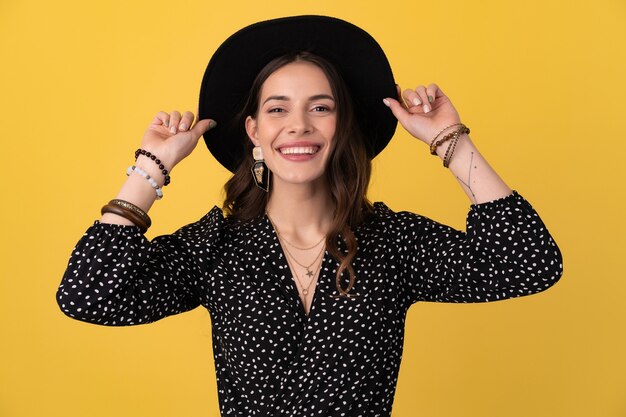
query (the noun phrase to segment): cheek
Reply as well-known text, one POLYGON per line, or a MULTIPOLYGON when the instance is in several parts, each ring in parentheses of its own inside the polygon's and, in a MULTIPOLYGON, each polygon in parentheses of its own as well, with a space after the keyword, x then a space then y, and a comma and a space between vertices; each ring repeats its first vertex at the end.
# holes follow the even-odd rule
POLYGON ((266 150, 269 151, 271 147, 271 144, 275 136, 271 124, 264 122, 266 123, 259 124, 256 133, 256 137, 257 144, 266 150))
POLYGON ((324 131, 325 136, 327 136, 327 138, 332 139, 334 136, 336 130, 337 124, 337 120, 336 116, 334 117, 330 117, 324 118, 321 122, 319 126, 319 129, 324 131))
POLYGON ((330 144, 331 149, 334 146, 336 131, 336 122, 334 119, 327 127, 326 134, 330 144))
POLYGON ((263 121, 258 124, 258 137, 265 139, 271 139, 280 131, 281 127, 281 119, 276 119, 269 118, 261 120, 263 121))

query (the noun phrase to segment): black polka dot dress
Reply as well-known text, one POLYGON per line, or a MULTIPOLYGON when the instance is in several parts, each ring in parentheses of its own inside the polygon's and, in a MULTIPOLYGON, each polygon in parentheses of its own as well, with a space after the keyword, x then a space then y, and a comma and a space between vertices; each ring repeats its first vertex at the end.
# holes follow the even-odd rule
POLYGON ((394 212, 382 203, 375 203, 375 216, 355 230, 359 251, 354 263, 357 279, 350 298, 336 298, 335 273, 338 264, 325 253, 310 312, 306 315, 277 236, 266 216, 235 227, 224 219, 217 206, 197 222, 186 226, 171 235, 157 237, 149 242, 136 227, 95 223, 78 242, 57 293, 58 305, 67 316, 91 323, 113 326, 144 324, 203 305, 210 312, 220 411, 223 416, 390 416, 402 354, 405 319, 408 308, 417 301, 460 302, 464 303, 494 301, 537 293, 553 285, 563 273, 560 252, 535 210, 515 191, 509 197, 470 207, 466 234, 410 212, 394 212))

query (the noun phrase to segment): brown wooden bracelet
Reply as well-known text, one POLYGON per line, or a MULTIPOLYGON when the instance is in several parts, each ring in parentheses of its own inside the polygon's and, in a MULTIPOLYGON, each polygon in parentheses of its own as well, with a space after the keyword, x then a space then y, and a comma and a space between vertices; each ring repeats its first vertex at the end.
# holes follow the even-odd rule
POLYGON ((440 130, 434 137, 431 141, 430 146, 430 151, 432 155, 436 155, 436 148, 446 141, 441 141, 439 144, 435 145, 437 138, 446 130, 451 127, 457 126, 461 126, 464 124, 460 123, 456 123, 447 126, 440 130))
POLYGON ((137 206, 127 201, 119 199, 114 199, 110 201, 109 200, 109 204, 117 205, 125 208, 132 211, 141 217, 144 224, 149 228, 152 224, 151 219, 146 212, 137 206))
POLYGON ((139 215, 130 210, 118 205, 111 204, 107 204, 101 208, 101 214, 110 213, 115 214, 124 218, 130 221, 134 224, 140 229, 141 233, 145 233, 148 228, 139 215))
POLYGON ((454 132, 449 133, 444 136, 439 140, 431 145, 431 155, 436 155, 436 149, 441 145, 447 141, 454 137, 457 131, 452 131, 454 132))

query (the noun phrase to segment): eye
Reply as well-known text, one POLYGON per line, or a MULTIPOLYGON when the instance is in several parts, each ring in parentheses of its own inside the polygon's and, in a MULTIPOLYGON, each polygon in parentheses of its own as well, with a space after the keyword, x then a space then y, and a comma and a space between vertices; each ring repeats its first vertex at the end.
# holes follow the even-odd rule
POLYGON ((280 108, 271 108, 266 111, 269 113, 279 113, 284 112, 284 109, 280 108))
POLYGON ((319 105, 314 107, 313 106, 313 111, 316 112, 326 112, 330 111, 330 108, 327 106, 323 105, 319 105))

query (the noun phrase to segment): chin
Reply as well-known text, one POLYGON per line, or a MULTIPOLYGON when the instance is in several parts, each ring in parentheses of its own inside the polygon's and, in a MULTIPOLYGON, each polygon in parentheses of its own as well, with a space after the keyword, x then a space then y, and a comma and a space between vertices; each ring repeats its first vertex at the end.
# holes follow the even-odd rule
POLYGON ((290 175, 280 175, 273 172, 273 181, 275 185, 282 183, 293 185, 302 185, 323 184, 325 183, 324 172, 318 173, 312 173, 308 174, 302 173, 293 173, 290 175))

